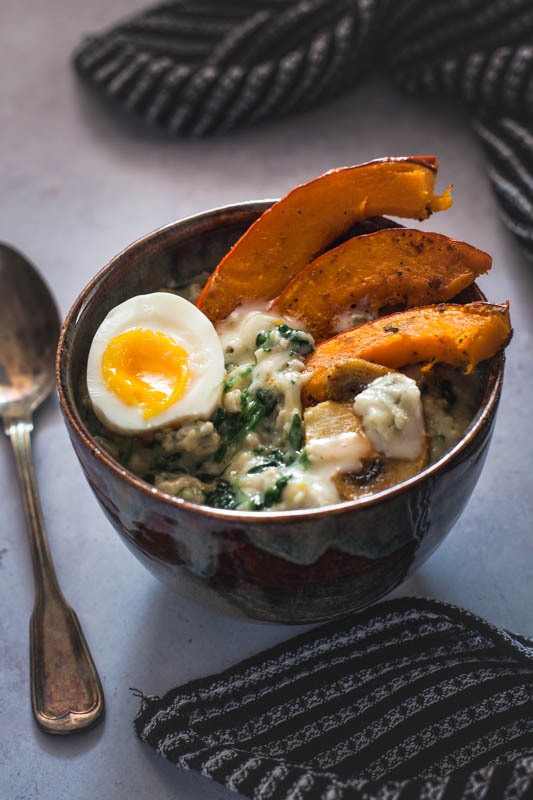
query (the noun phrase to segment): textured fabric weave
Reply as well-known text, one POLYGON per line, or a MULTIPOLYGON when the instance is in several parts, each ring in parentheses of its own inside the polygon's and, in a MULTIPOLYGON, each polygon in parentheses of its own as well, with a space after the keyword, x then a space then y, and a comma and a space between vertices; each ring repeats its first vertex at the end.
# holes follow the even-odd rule
POLYGON ((172 132, 199 136, 282 115, 320 103, 355 85, 370 69, 385 69, 399 86, 410 92, 447 94, 459 98, 471 111, 475 127, 488 154, 490 180, 501 206, 502 217, 529 257, 533 258, 533 28, 533 3, 529 0, 273 0, 184 0, 157 6, 122 23, 103 34, 86 39, 75 55, 75 67, 81 76, 123 109, 172 132))
POLYGON ((194 769, 251 798, 276 800, 422 798, 440 800, 464 798, 533 798, 533 641, 504 633, 472 614, 442 602, 410 598, 382 603, 356 616, 323 625, 249 659, 224 672, 194 681, 167 693, 163 698, 144 697, 135 725, 139 737, 181 768, 194 769))

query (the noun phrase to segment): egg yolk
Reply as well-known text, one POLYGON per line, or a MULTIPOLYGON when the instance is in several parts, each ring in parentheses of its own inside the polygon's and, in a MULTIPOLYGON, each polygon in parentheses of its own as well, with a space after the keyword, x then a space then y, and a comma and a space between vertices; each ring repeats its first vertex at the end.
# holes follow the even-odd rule
POLYGON ((108 388, 126 404, 140 408, 145 419, 155 416, 169 407, 182 397, 186 390, 190 379, 188 364, 188 353, 172 339, 165 334, 147 329, 134 329, 125 332, 114 338, 108 343, 102 358, 102 372, 108 388))

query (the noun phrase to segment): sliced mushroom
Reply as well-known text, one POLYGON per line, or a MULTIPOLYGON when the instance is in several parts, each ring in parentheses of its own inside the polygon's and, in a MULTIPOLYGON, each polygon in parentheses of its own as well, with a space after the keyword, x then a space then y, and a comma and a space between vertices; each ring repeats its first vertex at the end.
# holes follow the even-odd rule
POLYGON ((306 446, 312 451, 314 440, 331 440, 343 433, 350 432, 361 435, 360 468, 356 471, 342 471, 342 467, 334 473, 332 479, 341 498, 345 500, 353 500, 370 495, 402 482, 421 471, 428 464, 429 450, 426 436, 421 454, 417 459, 410 461, 399 459, 387 459, 376 450, 366 435, 360 418, 354 413, 352 403, 327 400, 305 410, 304 419, 306 434, 306 446))
POLYGON ((302 399, 304 407, 328 400, 347 402, 352 401, 354 396, 363 390, 375 379, 394 371, 389 368, 359 358, 355 358, 333 363, 326 372, 317 397, 316 391, 312 394, 306 390, 305 384, 302 393, 302 399))
POLYGON ((417 459, 410 461, 395 459, 386 459, 380 456, 373 460, 366 463, 363 471, 359 473, 339 473, 333 478, 337 489, 343 499, 352 500, 367 496, 378 492, 400 483, 415 475, 423 469, 428 463, 429 450, 426 436, 422 453, 417 459))
MULTIPOLYGON (((330 438, 346 432, 354 432, 366 438, 361 421, 355 414, 353 410, 352 402, 338 402, 331 400, 327 400, 304 410, 304 420, 306 436, 306 446, 312 440, 330 438)), ((370 443, 369 455, 375 454, 374 449, 370 443)))

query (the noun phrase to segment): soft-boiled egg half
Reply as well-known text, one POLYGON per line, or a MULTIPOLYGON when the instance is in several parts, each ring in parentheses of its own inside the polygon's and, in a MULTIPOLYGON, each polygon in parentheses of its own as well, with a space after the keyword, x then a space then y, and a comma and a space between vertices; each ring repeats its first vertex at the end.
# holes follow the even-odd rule
POLYGON ((88 393, 96 415, 104 425, 115 432, 132 435, 177 424, 189 418, 208 418, 220 402, 225 370, 222 346, 211 322, 195 305, 177 295, 165 291, 132 297, 111 310, 100 325, 93 339, 88 358, 87 375, 88 393))

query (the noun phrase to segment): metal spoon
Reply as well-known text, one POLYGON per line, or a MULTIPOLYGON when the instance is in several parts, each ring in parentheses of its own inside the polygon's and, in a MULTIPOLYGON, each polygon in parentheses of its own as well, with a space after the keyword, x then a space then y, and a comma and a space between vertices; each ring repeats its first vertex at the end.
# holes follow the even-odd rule
POLYGON ((76 614, 64 600, 54 570, 43 521, 31 451, 30 435, 33 428, 32 413, 50 393, 54 385, 54 360, 60 326, 58 311, 47 287, 33 266, 19 253, 7 245, 0 243, 0 416, 3 420, 5 431, 12 443, 23 499, 31 546, 36 590, 34 610, 30 622, 30 652, 32 708, 37 723, 45 732, 67 734, 92 726, 104 711, 104 699, 100 681, 76 614))

